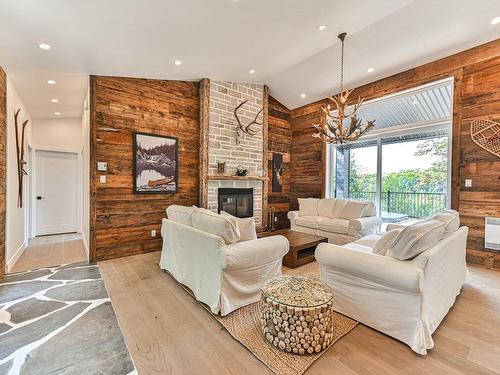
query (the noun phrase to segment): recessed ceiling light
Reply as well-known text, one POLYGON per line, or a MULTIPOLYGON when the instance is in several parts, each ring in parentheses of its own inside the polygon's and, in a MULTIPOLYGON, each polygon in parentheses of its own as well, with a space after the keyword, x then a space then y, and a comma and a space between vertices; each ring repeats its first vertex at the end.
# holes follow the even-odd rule
POLYGON ((60 101, 57 99, 51 99, 51 102, 53 103, 57 103, 60 101))
POLYGON ((43 43, 39 44, 39 48, 45 50, 50 50, 51 48, 52 47, 48 44, 43 43))
POLYGON ((370 67, 370 69, 369 67, 367 71, 369 72, 367 73, 371 73, 374 72, 374 68, 370 67))
POLYGON ((61 112, 54 112, 54 115, 57 116, 61 115, 61 112))
POLYGON ((415 100, 416 101, 413 101, 414 106, 415 105, 419 105, 420 103, 419 102, 415 100))
POLYGON ((500 17, 496 17, 492 19, 490 23, 493 25, 499 24, 500 22, 500 17))
POLYGON ((56 81, 54 80, 49 80, 46 82, 50 85, 55 85, 56 83, 56 81))
POLYGON ((319 29, 317 30, 322 31, 326 29, 326 26, 324 25, 322 25, 317 28, 319 29))
POLYGON ((255 73, 255 69, 254 71, 253 69, 249 71, 249 74, 254 74, 255 73))
POLYGON ((304 93, 302 93, 300 94, 301 98, 306 98, 306 94, 304 93))
POLYGON ((173 63, 177 66, 179 66, 183 63, 182 62, 181 60, 177 60, 173 63))

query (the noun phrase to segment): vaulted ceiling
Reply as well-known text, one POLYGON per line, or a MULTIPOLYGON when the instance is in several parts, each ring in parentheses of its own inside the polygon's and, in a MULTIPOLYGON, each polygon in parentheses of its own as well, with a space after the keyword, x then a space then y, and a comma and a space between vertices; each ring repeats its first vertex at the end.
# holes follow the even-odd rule
POLYGON ((53 112, 61 112, 63 117, 73 117, 81 115, 89 74, 141 77, 148 78, 196 80, 205 77, 220 80, 267 83, 272 95, 291 109, 338 91, 340 50, 336 34, 345 31, 349 33, 346 43, 346 82, 350 87, 367 83, 480 44, 496 39, 500 36, 500 24, 490 25, 491 19, 500 15, 499 0, 353 0, 347 1, 327 0, 86 0, 3 0, 0 4, 0 64, 8 73, 33 118, 53 117, 53 112), (51 50, 42 50, 37 46, 41 43, 50 44, 51 50), (47 80, 56 80, 56 85, 48 85, 47 80), (322 32, 317 29, 320 25, 326 26, 322 32), (53 98, 59 99, 59 103, 50 103, 53 98), (181 65, 173 64, 180 59, 181 65))

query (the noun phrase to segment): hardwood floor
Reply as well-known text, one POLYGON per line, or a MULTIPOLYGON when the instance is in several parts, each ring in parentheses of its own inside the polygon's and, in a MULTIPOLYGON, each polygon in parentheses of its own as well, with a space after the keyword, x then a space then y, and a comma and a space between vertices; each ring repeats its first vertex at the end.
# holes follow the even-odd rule
MULTIPOLYGON (((156 263, 161 255, 157 252, 98 263, 130 351, 140 374, 266 374, 271 372, 244 347, 230 336, 211 315, 194 300, 166 273, 160 270, 156 263)), ((454 306, 434 335, 435 347, 427 356, 418 356, 402 343, 360 324, 325 353, 306 373, 315 374, 500 374, 500 272, 471 266, 473 280, 465 285, 454 306)))
POLYGON ((80 234, 62 234, 58 235, 37 237, 30 240, 28 246, 10 271, 11 273, 64 264, 85 261, 87 260, 87 255, 84 249, 83 242, 80 234))

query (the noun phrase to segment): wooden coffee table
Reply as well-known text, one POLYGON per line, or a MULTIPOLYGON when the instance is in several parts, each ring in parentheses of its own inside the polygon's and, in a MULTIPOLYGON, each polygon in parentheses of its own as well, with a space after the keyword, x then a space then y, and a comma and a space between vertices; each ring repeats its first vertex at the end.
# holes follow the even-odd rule
POLYGON ((282 229, 271 232, 263 232, 258 234, 259 238, 277 235, 285 236, 289 242, 289 252, 283 257, 283 263, 286 267, 295 268, 308 263, 315 261, 314 254, 317 245, 323 242, 327 242, 329 238, 290 230, 291 229, 282 229))

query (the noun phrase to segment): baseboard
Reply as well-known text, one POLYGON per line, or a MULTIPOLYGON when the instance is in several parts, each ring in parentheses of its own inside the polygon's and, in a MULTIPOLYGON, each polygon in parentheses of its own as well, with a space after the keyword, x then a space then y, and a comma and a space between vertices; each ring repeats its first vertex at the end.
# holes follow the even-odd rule
POLYGON ((28 242, 29 241, 25 240, 22 245, 18 248, 12 257, 7 262, 7 273, 11 272, 11 271, 15 264, 18 260, 22 254, 25 249, 27 248, 28 242))
POLYGON ((87 241, 85 237, 82 232, 82 240, 85 252, 86 252, 87 256, 87 260, 91 259, 89 257, 89 247, 87 241))

